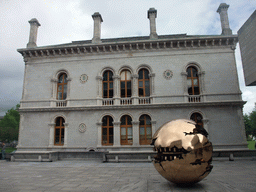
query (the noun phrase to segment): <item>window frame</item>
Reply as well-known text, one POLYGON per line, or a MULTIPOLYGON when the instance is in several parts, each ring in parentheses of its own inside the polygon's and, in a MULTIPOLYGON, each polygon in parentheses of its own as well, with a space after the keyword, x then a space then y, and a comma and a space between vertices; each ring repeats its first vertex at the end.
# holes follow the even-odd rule
POLYGON ((121 122, 120 127, 120 144, 123 145, 132 145, 133 143, 133 130, 132 123, 132 119, 129 115, 125 115, 121 117, 120 122, 121 122), (123 139, 122 138, 122 128, 125 128, 126 133, 125 136, 125 140, 123 139), (131 128, 132 132, 131 130, 131 140, 128 139, 128 128, 131 128), (125 125, 122 125, 122 118, 125 118, 125 125), (130 118, 131 122, 131 124, 128 124, 128 118, 130 118))
POLYGON ((109 146, 114 144, 114 133, 113 118, 111 116, 107 115, 108 116, 104 116, 102 119, 102 140, 101 139, 102 146, 109 146), (107 128, 105 129, 107 129, 107 136, 106 134, 107 141, 108 142, 104 143, 104 139, 103 137, 106 135, 103 135, 103 129, 107 128), (104 118, 107 118, 107 122, 106 124, 108 125, 104 126, 104 118), (111 128, 113 132, 113 135, 112 135, 109 134, 110 130, 111 128), (112 136, 112 139, 113 143, 110 143, 110 137, 112 136), (112 118, 112 126, 110 126, 110 121, 112 118))
POLYGON ((54 136, 54 145, 57 146, 63 146, 65 141, 64 142, 65 136, 65 127, 64 122, 65 124, 65 119, 62 117, 58 117, 55 119, 55 123, 54 136), (59 133, 58 137, 59 139, 59 143, 56 143, 57 133, 57 129, 59 129, 59 133), (57 120, 60 119, 60 123, 59 127, 57 124, 57 120), (63 132, 63 138, 62 136, 62 130, 63 132), (62 139, 63 139, 63 143, 61 143, 62 139))
POLYGON ((151 93, 150 86, 150 79, 149 74, 150 74, 148 69, 144 68, 143 68, 139 70, 138 73, 138 96, 141 97, 150 97, 150 91, 151 93), (149 83, 148 87, 149 91, 148 89, 149 94, 147 96, 146 91, 146 81, 148 81, 148 85, 149 83), (148 75, 148 79, 145 78, 145 71, 147 71, 148 75), (142 72, 142 77, 143 75, 142 79, 140 79, 140 75, 139 74, 141 70, 142 72), (143 90, 143 94, 141 96, 140 92, 140 88, 141 89, 143 90), (140 86, 140 82, 142 82, 142 87, 140 86))
POLYGON ((139 141, 140 145, 150 145, 152 140, 152 120, 150 116, 145 114, 143 115, 141 115, 139 119, 139 141), (147 137, 147 128, 148 126, 146 122, 147 118, 147 116, 150 120, 150 124, 151 134, 149 140, 147 137), (144 139, 141 138, 141 128, 144 128, 144 139), (141 120, 145 121, 144 122, 143 126, 142 124, 141 126, 141 120))
MULTIPOLYGON (((186 71, 187 73, 187 83, 189 79, 191 83, 191 86, 192 94, 189 93, 189 87, 188 87, 188 91, 187 89, 189 95, 200 95, 200 84, 198 70, 197 68, 193 66, 189 66, 186 71), (196 85, 195 87, 194 82, 195 78, 197 81, 198 87, 198 94, 195 94, 195 89, 196 85), (193 75, 193 69, 197 70, 196 71, 197 76, 195 77, 193 75), (191 77, 189 77, 189 69, 190 71, 191 77)), ((188 85, 188 83, 186 84, 188 85)))
POLYGON ((130 78, 132 74, 131 73, 129 70, 122 70, 122 73, 121 71, 120 76, 123 76, 121 75, 124 71, 125 75, 125 80, 122 80, 120 77, 120 97, 123 98, 130 98, 132 95, 132 79, 128 80, 127 79, 127 73, 130 73, 130 78), (130 81, 130 87, 131 85, 130 89, 131 93, 129 97, 128 94, 128 84, 130 81), (122 88, 122 82, 124 82, 125 86, 125 88, 122 88), (125 94, 123 96, 122 94, 122 90, 124 90, 125 94))
POLYGON ((196 122, 196 126, 197 124, 200 128, 204 128, 204 125, 202 119, 203 121, 203 116, 199 113, 197 112, 193 112, 195 113, 191 114, 190 119, 196 122), (201 121, 200 119, 201 123, 200 121, 199 123, 197 117, 200 116, 201 117, 201 121))
POLYGON ((105 98, 113 98, 114 96, 114 82, 113 77, 114 73, 112 71, 108 70, 107 70, 103 73, 102 86, 102 97, 105 98), (106 88, 107 92, 107 94, 105 97, 104 92, 104 83, 107 83, 107 90, 106 88), (107 74, 107 79, 108 80, 104 81, 104 76, 106 72, 107 74), (112 73, 112 80, 110 80, 110 75, 108 74, 112 73), (112 91, 112 96, 110 96, 110 91, 112 91), (110 84, 112 83, 112 88, 110 88, 110 84))
POLYGON ((67 99, 68 83, 68 77, 66 73, 61 73, 58 75, 57 84, 57 92, 56 99, 59 100, 65 100, 67 99), (62 81, 62 83, 58 83, 60 82, 60 79, 63 74, 62 81), (59 93, 61 93, 61 99, 59 99, 59 93), (59 90, 59 86, 61 86, 62 87, 60 91, 59 90), (66 84, 66 92, 64 88, 65 87, 66 84), (64 94, 66 94, 66 96, 64 99, 64 94))

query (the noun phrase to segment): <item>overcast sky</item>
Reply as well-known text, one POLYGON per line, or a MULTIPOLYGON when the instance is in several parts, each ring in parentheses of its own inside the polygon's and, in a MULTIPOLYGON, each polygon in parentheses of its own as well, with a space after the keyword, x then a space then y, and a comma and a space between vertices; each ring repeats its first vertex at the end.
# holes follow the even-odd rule
MULTIPOLYGON (((154 7, 157 11, 156 27, 158 35, 187 33, 189 35, 207 35, 211 34, 216 35, 221 34, 221 27, 219 19, 219 15, 216 11, 220 3, 224 2, 230 5, 228 12, 230 24, 233 34, 237 34, 238 30, 254 11, 256 8, 256 0, 228 0, 224 1, 220 0, 71 0, 0 0, 0 69, 1 73, 0 80, 0 116, 3 116, 7 110, 15 106, 21 100, 23 84, 24 70, 24 64, 22 56, 16 50, 19 48, 25 48, 28 42, 30 26, 28 21, 33 18, 37 18, 41 25, 38 30, 37 45, 40 46, 68 43, 78 40, 87 40, 92 39, 93 31, 93 21, 91 15, 95 12, 100 12, 103 18, 102 29, 102 38, 112 38, 132 36, 145 36, 149 35, 149 21, 147 17, 147 12, 149 8, 154 7)), ((236 59, 240 85, 243 100, 247 102, 244 107, 244 113, 248 113, 253 110, 256 99, 256 86, 252 87, 246 87, 244 82, 239 45, 238 43, 236 51, 236 59)))

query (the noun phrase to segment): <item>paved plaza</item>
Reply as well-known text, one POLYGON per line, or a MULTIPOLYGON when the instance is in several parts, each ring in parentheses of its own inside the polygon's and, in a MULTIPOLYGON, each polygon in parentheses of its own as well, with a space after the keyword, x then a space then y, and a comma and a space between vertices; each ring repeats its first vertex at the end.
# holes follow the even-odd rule
POLYGON ((67 161, 45 162, 16 162, 0 161, 0 192, 17 192, 64 191, 104 191, 109 192, 114 191, 129 192, 139 191, 137 192, 156 191, 204 191, 230 191, 235 192, 239 191, 256 192, 256 160, 253 158, 246 159, 237 159, 234 161, 228 161, 228 159, 219 159, 213 161, 213 169, 209 176, 200 182, 190 187, 184 187, 178 186, 169 182, 159 175, 152 163, 103 163, 95 161, 67 161))

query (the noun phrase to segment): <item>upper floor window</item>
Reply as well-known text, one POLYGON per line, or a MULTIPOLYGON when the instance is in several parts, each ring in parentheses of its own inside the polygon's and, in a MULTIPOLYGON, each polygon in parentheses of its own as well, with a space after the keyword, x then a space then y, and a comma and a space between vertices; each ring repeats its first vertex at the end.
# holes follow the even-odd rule
POLYGON ((132 123, 132 118, 130 116, 126 115, 124 115, 123 117, 122 115, 121 122, 121 126, 120 124, 121 132, 121 145, 132 145, 133 140, 132 123))
POLYGON ((152 133, 151 118, 147 115, 142 115, 139 119, 140 123, 139 124, 139 133, 140 145, 150 145, 152 138, 152 133))
POLYGON ((62 117, 57 117, 56 119, 55 130, 55 134, 54 145, 64 145, 64 135, 65 130, 64 127, 65 129, 64 125, 65 121, 62 117))
POLYGON ((113 138, 114 134, 113 129, 113 118, 110 116, 104 116, 102 120, 102 145, 113 145, 113 138))
POLYGON ((67 75, 65 73, 61 73, 59 76, 58 80, 57 89, 57 99, 60 100, 65 100, 67 96, 67 75))
POLYGON ((199 95, 200 93, 199 83, 198 72, 196 68, 194 67, 188 67, 187 70, 187 78, 188 94, 191 95, 199 95))
POLYGON ((105 71, 103 75, 103 98, 113 98, 113 73, 110 71, 105 71))
POLYGON ((122 98, 131 97, 132 92, 131 85, 131 75, 130 71, 126 70, 125 70, 121 72, 121 96, 122 98))
POLYGON ((138 85, 139 83, 139 97, 146 97, 150 96, 150 86, 149 71, 146 69, 141 69, 139 72, 138 85))

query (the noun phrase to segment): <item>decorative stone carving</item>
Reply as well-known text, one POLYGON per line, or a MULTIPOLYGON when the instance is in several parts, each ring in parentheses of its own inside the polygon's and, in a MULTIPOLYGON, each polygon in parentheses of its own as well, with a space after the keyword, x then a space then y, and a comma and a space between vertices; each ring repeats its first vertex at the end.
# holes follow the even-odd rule
POLYGON ((82 74, 80 77, 80 82, 83 83, 87 82, 88 78, 89 77, 85 74, 82 74))
POLYGON ((80 133, 84 133, 86 130, 86 125, 83 123, 82 122, 79 126, 79 131, 80 133))
POLYGON ((165 70, 163 74, 166 80, 167 79, 168 80, 172 78, 173 74, 174 73, 170 70, 165 70))

